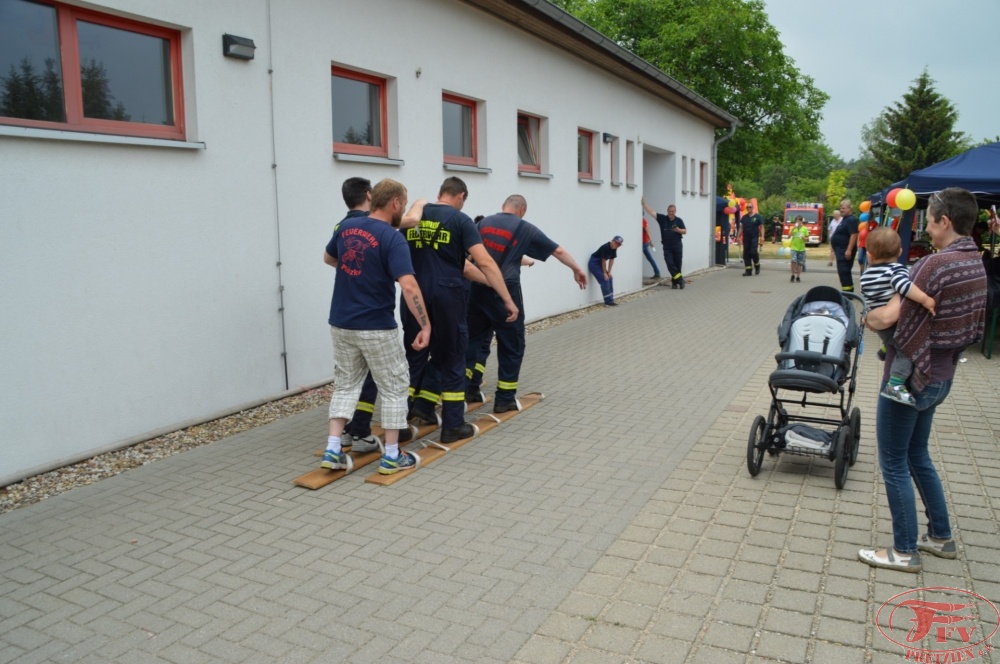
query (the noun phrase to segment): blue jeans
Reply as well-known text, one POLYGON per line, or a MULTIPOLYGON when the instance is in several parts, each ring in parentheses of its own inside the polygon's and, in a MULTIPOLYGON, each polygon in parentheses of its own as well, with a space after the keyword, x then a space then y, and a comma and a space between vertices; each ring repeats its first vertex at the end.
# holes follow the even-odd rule
POLYGON ((878 448, 878 458, 892 519, 894 547, 898 552, 908 554, 917 552, 918 527, 914 483, 923 503, 928 520, 928 534, 932 537, 942 539, 952 538, 945 497, 939 476, 929 455, 928 442, 936 406, 944 401, 950 390, 952 380, 926 386, 922 392, 913 393, 917 405, 913 407, 884 398, 878 398, 876 421, 878 448))
POLYGON ((659 268, 653 255, 651 249, 651 245, 648 243, 643 243, 643 252, 645 257, 651 265, 654 271, 654 276, 658 278, 660 274, 659 268))

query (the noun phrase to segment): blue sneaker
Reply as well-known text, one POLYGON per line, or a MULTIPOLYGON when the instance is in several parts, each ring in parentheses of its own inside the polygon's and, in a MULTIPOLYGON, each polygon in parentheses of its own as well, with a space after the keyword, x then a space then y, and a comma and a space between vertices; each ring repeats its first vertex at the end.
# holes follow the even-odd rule
POLYGON ((397 459, 391 459, 387 456, 383 456, 381 460, 378 472, 383 475, 390 475, 405 470, 416 467, 416 457, 412 453, 403 451, 397 459))
POLYGON ((333 470, 341 470, 339 469, 349 470, 350 464, 350 458, 343 450, 337 454, 331 450, 327 449, 324 454, 321 464, 321 468, 333 470))

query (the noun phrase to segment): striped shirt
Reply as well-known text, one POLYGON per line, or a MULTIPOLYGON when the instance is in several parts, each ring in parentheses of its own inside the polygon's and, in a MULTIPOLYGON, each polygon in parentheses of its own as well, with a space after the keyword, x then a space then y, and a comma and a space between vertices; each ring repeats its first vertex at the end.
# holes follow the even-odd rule
POLYGON ((860 277, 860 287, 869 309, 875 309, 886 305, 897 292, 904 299, 912 286, 907 266, 895 262, 870 266, 860 277))

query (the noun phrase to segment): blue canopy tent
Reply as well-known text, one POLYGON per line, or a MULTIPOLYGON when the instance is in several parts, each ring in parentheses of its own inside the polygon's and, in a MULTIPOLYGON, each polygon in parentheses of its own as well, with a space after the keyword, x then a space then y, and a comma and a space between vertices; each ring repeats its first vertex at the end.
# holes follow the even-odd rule
POLYGON ((1000 141, 971 149, 952 158, 913 172, 909 176, 880 192, 880 200, 884 201, 885 195, 895 187, 909 187, 917 196, 917 208, 925 209, 929 198, 934 193, 948 187, 960 187, 968 190, 975 195, 981 207, 985 208, 992 204, 1000 205, 1000 141))
MULTIPOLYGON (((909 188, 915 193, 917 201, 915 208, 904 212, 900 226, 907 228, 913 224, 914 209, 926 209, 929 198, 936 192, 949 187, 962 187, 975 195, 981 208, 1000 204, 1000 141, 968 150, 952 158, 913 172, 902 180, 869 197, 874 206, 882 206, 889 191, 896 188, 909 188)), ((904 257, 908 255, 910 240, 909 233, 900 233, 904 257)))

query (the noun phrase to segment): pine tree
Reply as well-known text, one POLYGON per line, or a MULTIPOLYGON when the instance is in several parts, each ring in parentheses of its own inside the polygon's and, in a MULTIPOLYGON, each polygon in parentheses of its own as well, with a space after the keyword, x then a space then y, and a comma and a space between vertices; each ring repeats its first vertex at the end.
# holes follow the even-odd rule
MULTIPOLYGON (((881 116, 884 124, 881 131, 873 131, 867 148, 872 159, 870 170, 871 176, 883 186, 904 178, 911 172, 953 157, 969 147, 969 141, 964 134, 955 130, 958 114, 952 103, 934 89, 934 82, 925 69, 901 100, 884 110, 881 116)), ((873 128, 879 129, 878 123, 873 123, 873 128)))

